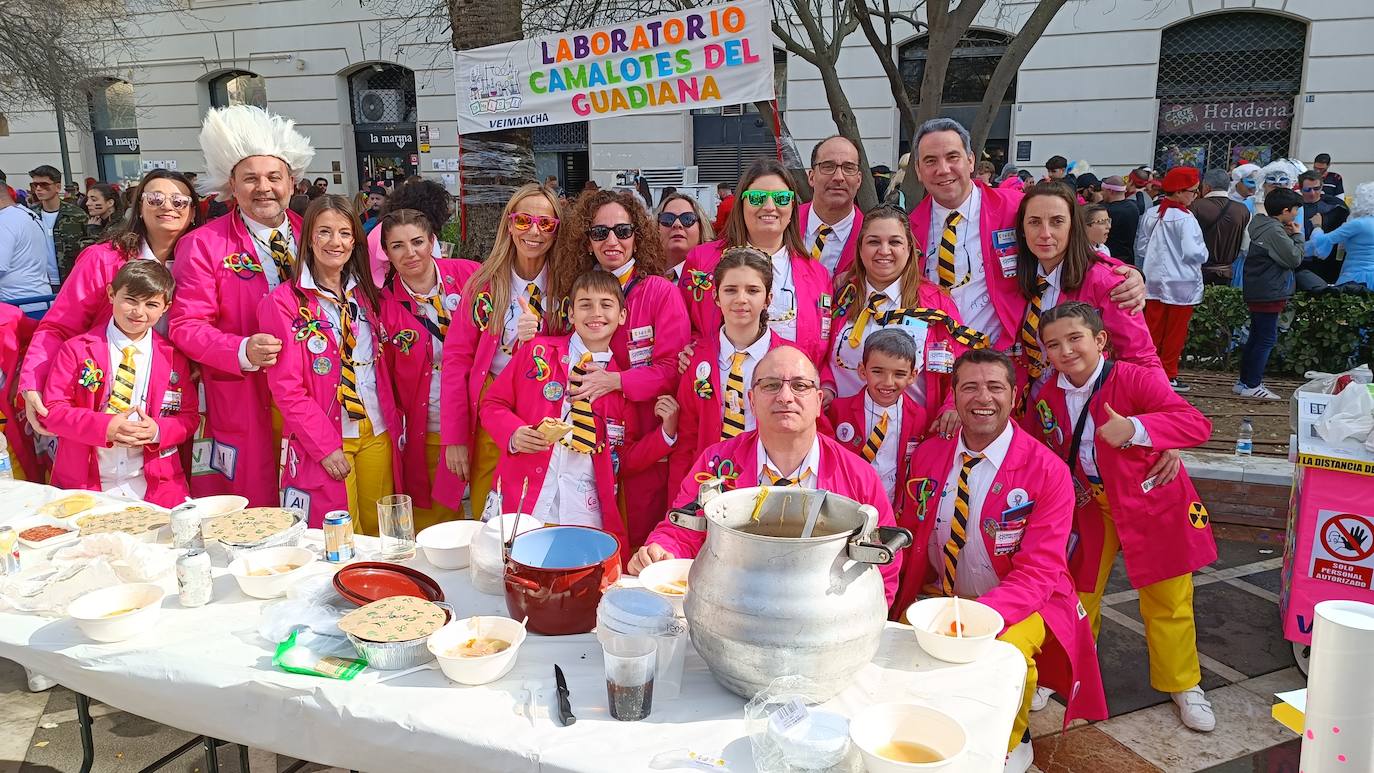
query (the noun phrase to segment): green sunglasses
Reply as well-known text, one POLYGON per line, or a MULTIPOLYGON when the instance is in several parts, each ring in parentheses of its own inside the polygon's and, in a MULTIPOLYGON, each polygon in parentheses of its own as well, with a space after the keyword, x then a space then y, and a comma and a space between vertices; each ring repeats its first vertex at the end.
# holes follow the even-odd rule
POLYGON ((796 193, 790 190, 768 191, 753 189, 743 191, 742 198, 750 207, 762 207, 770 196, 775 206, 780 207, 786 207, 792 204, 796 193))

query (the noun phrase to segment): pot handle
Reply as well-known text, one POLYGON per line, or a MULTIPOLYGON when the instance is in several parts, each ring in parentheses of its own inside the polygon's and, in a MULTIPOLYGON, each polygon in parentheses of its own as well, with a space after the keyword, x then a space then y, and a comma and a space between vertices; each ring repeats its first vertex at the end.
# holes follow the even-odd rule
POLYGON ((529 590, 534 591, 538 591, 542 588, 538 583, 508 572, 504 575, 507 582, 512 582, 529 590))
POLYGON ((706 520, 703 508, 695 502, 677 508, 671 509, 668 513, 668 518, 670 522, 677 526, 697 532, 706 532, 706 520))
POLYGON ((848 544, 847 552, 850 560, 881 566, 889 565, 894 559, 896 552, 911 545, 913 540, 911 531, 901 527, 879 526, 877 530, 878 542, 852 541, 848 544))

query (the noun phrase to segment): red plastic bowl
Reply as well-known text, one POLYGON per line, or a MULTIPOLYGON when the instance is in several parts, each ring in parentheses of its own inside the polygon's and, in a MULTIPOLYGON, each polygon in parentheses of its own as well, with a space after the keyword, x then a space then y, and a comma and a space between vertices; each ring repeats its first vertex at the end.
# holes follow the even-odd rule
POLYGON ((362 562, 348 565, 338 571, 333 578, 333 586, 343 598, 360 606, 385 598, 396 596, 414 596, 431 602, 444 600, 444 595, 438 583, 428 576, 412 568, 385 562, 362 562))

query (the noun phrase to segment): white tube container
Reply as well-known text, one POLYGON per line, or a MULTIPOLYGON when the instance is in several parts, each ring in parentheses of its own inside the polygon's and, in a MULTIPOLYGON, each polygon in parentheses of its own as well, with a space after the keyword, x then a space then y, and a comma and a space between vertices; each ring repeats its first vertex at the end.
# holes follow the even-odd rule
POLYGON ((1374 702, 1370 696, 1369 667, 1374 664, 1374 605, 1350 600, 1329 600, 1316 604, 1305 714, 1305 723, 1299 769, 1307 773, 1345 773, 1374 770, 1374 702))

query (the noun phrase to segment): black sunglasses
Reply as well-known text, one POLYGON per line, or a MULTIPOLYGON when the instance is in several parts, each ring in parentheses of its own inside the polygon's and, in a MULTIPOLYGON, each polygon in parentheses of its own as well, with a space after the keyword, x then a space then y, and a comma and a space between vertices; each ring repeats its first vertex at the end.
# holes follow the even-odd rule
POLYGON ((612 232, 620 240, 626 240, 635 234, 634 225, 627 223, 620 223, 612 226, 602 225, 595 225, 588 227, 587 234, 590 239, 597 242, 605 241, 612 232))
POLYGON ((674 224, 680 222, 684 228, 690 228, 698 223, 699 219, 695 212, 674 213, 664 212, 659 214, 657 219, 660 226, 667 228, 671 228, 674 224))

